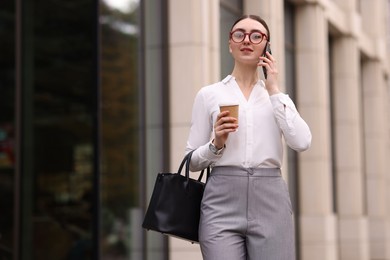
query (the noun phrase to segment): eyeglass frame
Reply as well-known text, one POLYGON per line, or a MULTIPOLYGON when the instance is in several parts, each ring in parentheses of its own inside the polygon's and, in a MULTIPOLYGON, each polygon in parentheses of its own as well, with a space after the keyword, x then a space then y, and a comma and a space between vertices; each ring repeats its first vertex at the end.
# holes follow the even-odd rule
POLYGON ((263 42, 263 38, 265 38, 268 42, 268 36, 264 33, 259 30, 255 30, 248 33, 241 29, 237 29, 235 30, 230 32, 230 39, 235 43, 242 43, 245 39, 248 34, 248 38, 251 43, 257 45, 263 42), (232 37, 233 33, 237 32, 238 30, 244 34, 244 38, 239 42, 234 41, 232 37), (253 43, 251 39, 251 34, 253 34, 254 33, 260 33, 262 37, 260 42, 258 43, 253 43))

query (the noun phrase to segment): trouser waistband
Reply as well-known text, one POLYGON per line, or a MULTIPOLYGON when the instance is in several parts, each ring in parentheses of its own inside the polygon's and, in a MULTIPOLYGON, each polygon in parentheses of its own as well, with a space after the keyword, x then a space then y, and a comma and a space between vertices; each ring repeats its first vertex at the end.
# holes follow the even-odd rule
POLYGON ((281 176, 281 172, 280 168, 247 168, 236 166, 217 166, 213 168, 211 172, 211 176, 215 175, 215 176, 219 175, 230 176, 241 176, 245 177, 249 175, 249 176, 258 177, 279 177, 281 176))

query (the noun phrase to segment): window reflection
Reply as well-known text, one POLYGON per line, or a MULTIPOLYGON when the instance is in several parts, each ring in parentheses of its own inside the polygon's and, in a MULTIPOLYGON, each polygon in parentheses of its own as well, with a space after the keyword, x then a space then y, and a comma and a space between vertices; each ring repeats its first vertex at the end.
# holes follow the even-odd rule
POLYGON ((121 11, 123 13, 133 13, 139 6, 139 1, 141 0, 103 0, 104 3, 109 9, 113 10, 114 9, 121 11))
POLYGON ((92 189, 94 142, 93 138, 95 106, 95 67, 94 63, 95 47, 93 1, 59 1, 55 0, 39 1, 23 5, 23 62, 22 66, 23 80, 22 92, 23 97, 22 150, 23 154, 22 171, 22 196, 21 259, 91 259, 92 248, 91 243, 93 218, 91 193, 92 189))
POLYGON ((221 77, 223 78, 230 74, 233 70, 234 62, 230 52, 229 51, 228 43, 231 26, 242 14, 243 10, 243 5, 242 0, 226 1, 228 0, 220 0, 220 42, 221 56, 220 60, 221 72, 221 77))
POLYGON ((2 50, 0 57, 0 136, 0 259, 11 259, 13 255, 13 232, 14 222, 13 218, 14 206, 14 192, 15 170, 15 113, 14 109, 15 91, 15 65, 14 61, 15 45, 15 11, 13 1, 5 1, 2 5, 0 11, 0 50, 2 50))
POLYGON ((101 54, 101 91, 102 95, 101 106, 101 121, 102 173, 101 177, 102 233, 101 243, 102 247, 102 258, 128 259, 135 249, 133 245, 139 242, 139 236, 132 235, 133 229, 131 231, 133 211, 139 208, 139 183, 138 179, 139 169, 139 135, 140 131, 139 108, 138 69, 138 24, 137 20, 138 8, 137 1, 126 1, 132 8, 119 8, 114 5, 115 1, 103 1, 100 6, 101 54))

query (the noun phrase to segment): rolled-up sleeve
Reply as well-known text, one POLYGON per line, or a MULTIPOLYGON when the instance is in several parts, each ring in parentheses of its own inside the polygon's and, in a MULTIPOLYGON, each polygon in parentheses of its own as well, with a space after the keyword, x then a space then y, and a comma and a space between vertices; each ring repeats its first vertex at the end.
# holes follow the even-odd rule
POLYGON ((274 113, 277 123, 283 134, 285 140, 288 146, 293 149, 297 151, 305 151, 310 147, 312 138, 311 132, 309 127, 303 119, 298 112, 294 103, 291 99, 287 94, 280 93, 270 96, 270 98, 273 108, 274 113))

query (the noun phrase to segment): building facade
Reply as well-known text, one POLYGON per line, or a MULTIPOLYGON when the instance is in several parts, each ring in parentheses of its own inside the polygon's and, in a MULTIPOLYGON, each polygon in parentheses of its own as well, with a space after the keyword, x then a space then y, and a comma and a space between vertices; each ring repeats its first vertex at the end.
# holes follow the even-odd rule
POLYGON ((143 230, 141 225, 157 172, 176 171, 183 156, 190 125, 192 104, 197 91, 202 87, 220 80, 232 71, 233 62, 228 51, 228 33, 232 24, 241 14, 250 13, 262 16, 268 23, 272 36, 272 50, 279 64, 280 86, 293 98, 299 111, 310 127, 313 135, 312 146, 308 151, 298 154, 286 148, 283 169, 293 203, 296 228, 297 259, 304 260, 390 260, 390 176, 386 168, 390 146, 390 69, 389 64, 390 6, 388 0, 143 0, 28 1, 4 1, 0 13, 0 178, 0 259, 26 260, 59 259, 133 259, 164 260, 201 259, 199 245, 143 230))

